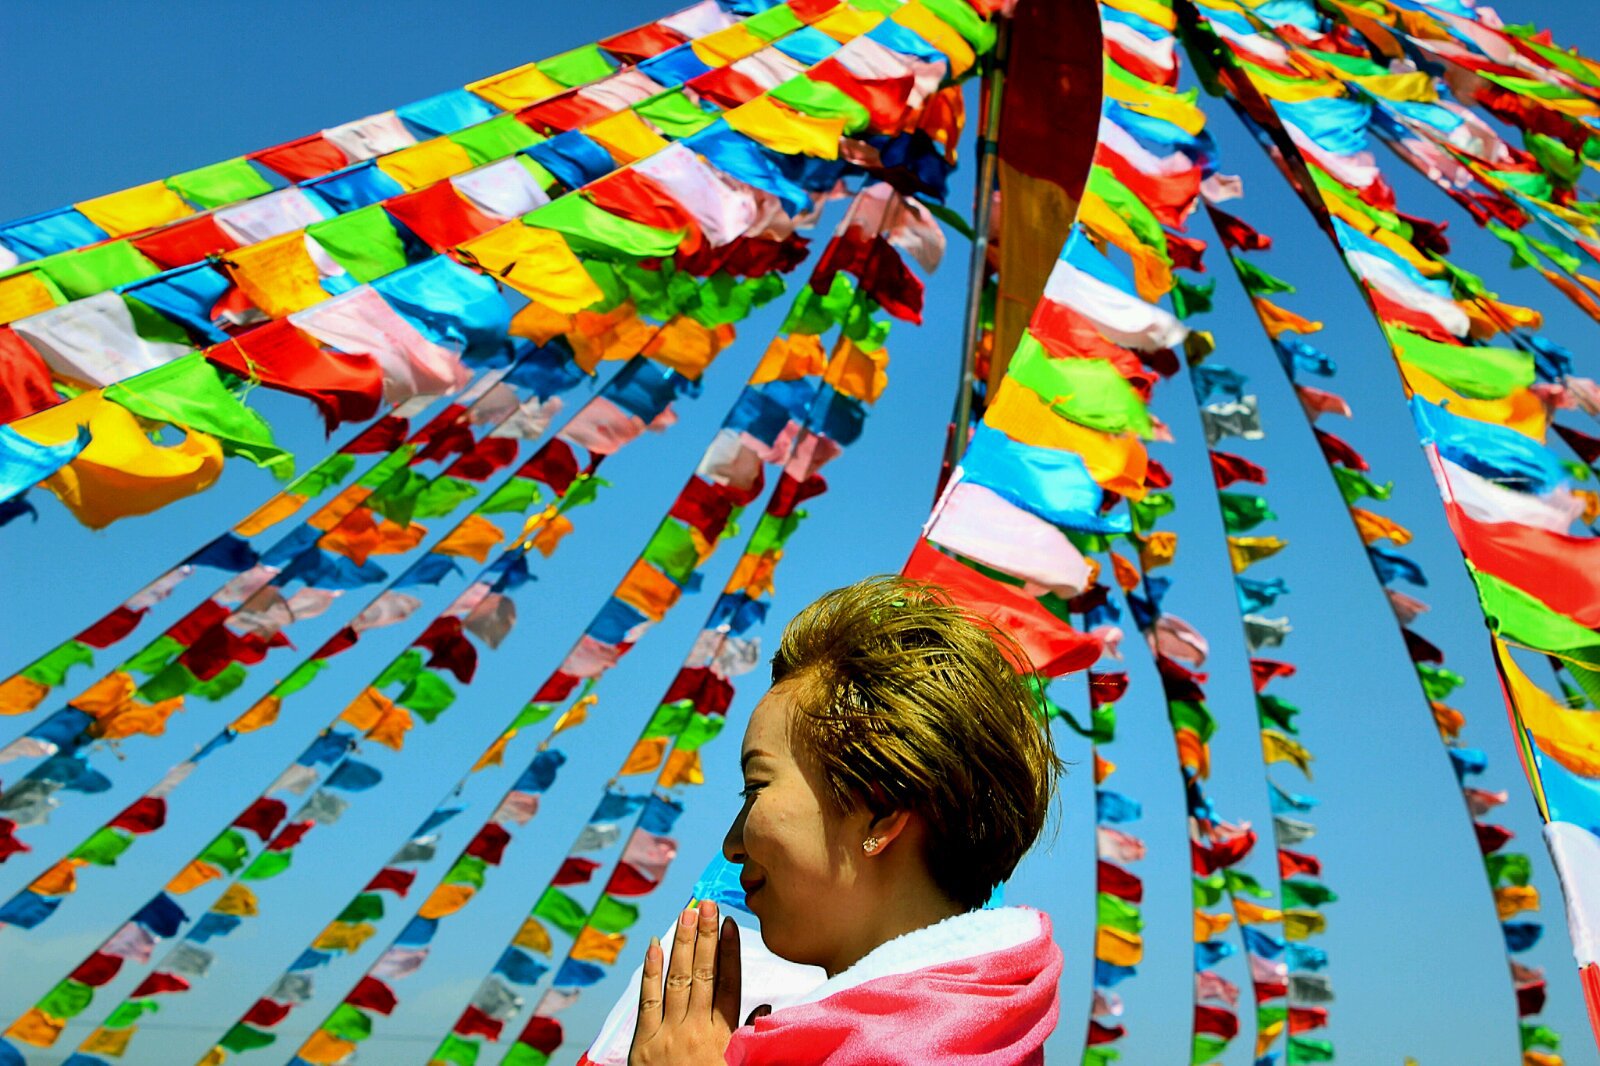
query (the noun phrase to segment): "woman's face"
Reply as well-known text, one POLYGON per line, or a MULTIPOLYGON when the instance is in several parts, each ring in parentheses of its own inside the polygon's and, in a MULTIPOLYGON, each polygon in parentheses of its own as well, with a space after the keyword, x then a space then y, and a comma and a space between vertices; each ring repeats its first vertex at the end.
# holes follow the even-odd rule
POLYGON ((741 879, 751 911, 759 918, 763 941, 777 955, 794 962, 831 968, 859 915, 858 857, 870 817, 864 810, 841 813, 828 796, 814 760, 794 749, 790 724, 797 693, 805 691, 802 679, 791 679, 772 688, 754 710, 743 741, 744 804, 724 840, 724 855, 730 862, 742 865, 741 879))

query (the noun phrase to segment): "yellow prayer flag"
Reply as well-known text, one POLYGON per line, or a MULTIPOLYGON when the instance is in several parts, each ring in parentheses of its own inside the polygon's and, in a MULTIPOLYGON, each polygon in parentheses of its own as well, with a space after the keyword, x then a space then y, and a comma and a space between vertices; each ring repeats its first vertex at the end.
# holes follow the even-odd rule
POLYGON ((1094 189, 1086 189, 1079 209, 1078 220, 1088 229, 1128 255, 1133 263, 1136 290, 1142 298, 1154 304, 1173 288, 1172 266, 1159 252, 1142 242, 1125 220, 1094 189))
POLYGON ((40 896, 57 897, 71 894, 76 891, 76 873, 77 869, 88 864, 87 860, 68 857, 58 861, 35 879, 27 886, 28 890, 40 896))
POLYGON ((87 1055, 104 1055, 112 1057, 121 1057, 125 1052, 132 1037, 137 1031, 137 1026, 130 1025, 119 1029, 98 1028, 91 1033, 78 1050, 87 1055))
POLYGON ((464 148, 446 137, 441 136, 399 150, 377 158, 376 163, 379 169, 397 181, 408 191, 417 190, 474 168, 475 163, 464 148))
POLYGON ((418 912, 420 917, 426 919, 434 919, 450 915, 463 908, 475 893, 474 887, 466 884, 442 884, 437 886, 418 912))
POLYGON ((1256 562, 1274 555, 1288 546, 1288 542, 1274 536, 1260 537, 1251 537, 1229 536, 1228 541, 1230 559, 1235 573, 1241 573, 1256 562))
POLYGON ((510 740, 515 734, 515 730, 509 730, 502 733, 479 758, 470 771, 476 773, 490 766, 503 765, 504 752, 510 740))
POLYGON ((216 440, 191 428, 182 440, 170 446, 154 445, 137 419, 126 409, 103 398, 100 390, 92 390, 64 403, 11 424, 13 429, 30 439, 51 445, 75 438, 80 424, 88 424, 92 437, 87 447, 73 461, 42 483, 85 525, 97 530, 123 517, 148 513, 209 487, 222 472, 223 452, 216 440))
POLYGON ((737 23, 689 42, 693 53, 706 65, 714 68, 727 66, 766 47, 766 42, 743 25, 737 23))
POLYGON ((587 721, 589 710, 597 704, 597 697, 590 695, 580 699, 557 719, 552 727, 552 736, 559 734, 569 729, 578 727, 587 721))
POLYGON ((887 367, 889 359, 888 350, 864 351, 847 337, 841 337, 830 362, 824 380, 839 392, 870 404, 875 402, 888 383, 887 367))
POLYGON ((50 687, 19 674, 16 674, 0 683, 0 716, 12 716, 27 713, 34 709, 43 701, 50 691, 50 687))
POLYGON ((233 883, 210 908, 212 912, 243 917, 251 917, 256 915, 259 910, 257 898, 249 888, 241 883, 233 883))
POLYGON ((307 497, 292 493, 280 493, 257 509, 234 527, 233 531, 244 538, 252 537, 296 513, 307 501, 307 497))
POLYGON ((166 884, 166 890, 177 895, 185 894, 208 882, 222 877, 222 870, 210 863, 197 860, 192 860, 166 884))
POLYGON ((1301 909, 1291 909, 1283 912, 1284 937, 1289 941, 1302 941, 1326 931, 1326 916, 1316 911, 1301 909))
POLYGON ((1171 564, 1175 558, 1179 535, 1173 531, 1162 530, 1151 532, 1140 546, 1140 556, 1141 562, 1147 571, 1171 564))
POLYGON ((329 924, 313 942, 313 949, 323 951, 349 953, 359 950, 366 940, 376 933, 376 927, 369 923, 356 923, 336 921, 329 924))
POLYGON ((652 737, 639 740, 630 752, 618 776, 626 776, 651 772, 657 769, 663 762, 669 738, 665 737, 652 737))
POLYGON ((1110 927, 1100 927, 1096 929, 1095 958, 1116 966, 1136 966, 1142 959, 1142 937, 1138 934, 1129 933, 1110 927))
POLYGON ((173 222, 194 214, 194 210, 161 181, 155 181, 78 203, 74 207, 113 238, 173 222))
POLYGON ((330 294, 320 285, 320 273, 306 245, 307 237, 303 231, 294 231, 228 252, 223 261, 233 279, 248 298, 270 318, 283 318, 328 299, 330 294))
POLYGON ((1364 542, 1369 545, 1380 539, 1389 539, 1397 546, 1403 546, 1412 540, 1413 535, 1407 528, 1386 517, 1359 507, 1351 507, 1349 511, 1364 542))
POLYGON ((35 1008, 31 1008, 14 1022, 6 1031, 5 1035, 20 1042, 38 1047, 50 1047, 58 1040, 66 1025, 66 1020, 55 1018, 35 1008))
POLYGON ((537 919, 530 917, 524 920, 513 942, 515 946, 548 956, 552 953, 552 940, 547 930, 537 919))
POLYGON ((673 788, 683 785, 699 785, 704 783, 704 779, 699 750, 687 751, 675 749, 667 756, 665 764, 658 779, 658 784, 664 788, 673 788))
POLYGON ((725 113, 723 118, 731 127, 763 145, 785 155, 804 154, 823 159, 832 160, 838 157, 839 138, 844 134, 845 117, 827 118, 804 115, 784 107, 768 96, 763 95, 725 113))
POLYGON ((197 1062, 196 1066, 220 1066, 227 1061, 227 1052, 219 1045, 215 1045, 197 1062))
POLYGON ((1197 909, 1194 911, 1193 938, 1196 943, 1207 941, 1224 932, 1232 926, 1233 916, 1226 913, 1213 914, 1197 909))
POLYGON ((462 244, 460 250, 469 254, 488 272, 523 294, 557 312, 570 313, 581 310, 603 299, 604 295, 560 234, 513 221, 462 244))
POLYGON ((1540 906, 1539 890, 1531 885, 1506 885, 1495 888, 1494 893, 1498 917, 1503 922, 1524 911, 1538 910, 1540 906))
POLYGON ((1148 455, 1142 443, 1133 434, 1114 436, 1071 422, 1056 414, 1038 394, 1008 377, 1001 382, 985 412, 984 423, 1025 444, 1074 452, 1083 459, 1091 477, 1101 486, 1135 501, 1143 499, 1147 491, 1144 482, 1148 465, 1148 455))
POLYGON ((320 1028, 313 1031, 297 1051, 296 1056, 315 1066, 331 1066, 348 1061, 354 1054, 357 1048, 356 1043, 338 1038, 320 1028))
POLYGON ((395 706, 392 700, 375 688, 367 687, 346 706, 338 718, 364 732, 376 726, 382 719, 385 714, 392 712, 395 706))
POLYGON ((486 100, 505 111, 513 112, 566 91, 566 87, 539 70, 536 63, 530 63, 470 84, 465 87, 468 91, 486 100))
POLYGON ((656 331, 643 348, 643 356, 692 380, 698 380, 715 357, 734 340, 735 332, 731 323, 709 328, 686 316, 676 316, 656 331))
POLYGON ((1494 649, 1506 681, 1506 687, 1518 718, 1540 750, 1572 773, 1589 778, 1600 777, 1600 714, 1571 710, 1563 706, 1526 676, 1510 655, 1507 646, 1497 638, 1493 638, 1494 649))
POLYGON ((1286 1026, 1286 1020, 1274 1020, 1263 1026, 1258 1025, 1255 1057, 1259 1060, 1271 1050, 1286 1026))
POLYGON ((1522 1066, 1564 1066, 1564 1059, 1557 1054, 1530 1049, 1522 1052, 1522 1066))
POLYGON ((614 965, 627 940, 624 934, 609 934, 586 926, 580 932, 570 952, 570 957, 575 960, 597 962, 606 965, 614 965))
POLYGON ((31 271, 25 271, 0 279, 0 324, 4 324, 52 309, 58 305, 53 289, 31 271))
POLYGON ((1286 332, 1293 332, 1304 335, 1320 331, 1323 327, 1322 323, 1307 319, 1300 315, 1279 306, 1264 297, 1254 297, 1252 301, 1265 329, 1274 340, 1286 332))
POLYGON ((1548 426, 1548 411, 1543 401, 1529 389, 1519 389, 1500 399, 1476 399, 1463 396, 1438 379, 1413 364, 1402 361, 1400 367, 1406 384, 1414 394, 1440 406, 1447 406, 1452 413, 1476 421, 1504 426, 1541 443, 1546 439, 1548 426))
POLYGON ((827 357, 819 337, 807 333, 775 336, 749 380, 751 385, 758 385, 774 381, 797 380, 805 376, 822 374, 827 369, 827 357))
POLYGON ((1309 779, 1311 775, 1310 767, 1313 757, 1305 747, 1277 730, 1263 729, 1260 733, 1265 761, 1269 764, 1284 762, 1291 763, 1301 770, 1309 779))
POLYGON ((1105 0, 1108 6, 1126 13, 1137 15, 1170 32, 1175 31, 1177 23, 1175 12, 1170 4, 1164 4, 1156 0, 1105 0))
POLYGON ((950 76, 954 79, 964 74, 976 62, 976 54, 959 33, 938 17, 919 0, 912 0, 894 11, 889 20, 908 28, 948 57, 950 64, 950 76))
POLYGON ((1353 77, 1350 79, 1374 94, 1393 101, 1424 103, 1434 103, 1438 98, 1432 75, 1420 72, 1353 77))
POLYGON ((499 527, 482 515, 474 513, 470 515, 432 549, 433 554, 471 558, 480 563, 486 562, 490 550, 505 539, 505 535, 499 527))
POLYGON ((667 147, 668 142, 648 126, 635 111, 624 109, 604 119, 584 126, 583 133, 607 150, 620 167, 647 157, 667 147))
POLYGON ((1244 898, 1236 898, 1234 902, 1234 910, 1241 924, 1250 925, 1277 922, 1283 918, 1283 913, 1280 909, 1266 907, 1244 898))
POLYGON ((842 44, 847 43, 866 34, 877 26, 886 17, 882 12, 862 10, 847 3, 841 3, 813 22, 812 26, 842 44))
POLYGON ((231 723, 229 728, 236 734, 247 734, 272 725, 277 721, 282 705, 281 697, 269 693, 260 699, 245 712, 231 723))

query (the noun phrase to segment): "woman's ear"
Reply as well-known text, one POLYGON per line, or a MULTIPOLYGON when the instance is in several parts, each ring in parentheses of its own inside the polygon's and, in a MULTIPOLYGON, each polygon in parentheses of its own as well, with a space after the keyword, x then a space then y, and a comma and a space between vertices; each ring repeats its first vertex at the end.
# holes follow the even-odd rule
POLYGON ((912 814, 907 808, 888 812, 873 818, 868 827, 868 835, 862 843, 863 850, 868 856, 882 853, 908 826, 912 814))

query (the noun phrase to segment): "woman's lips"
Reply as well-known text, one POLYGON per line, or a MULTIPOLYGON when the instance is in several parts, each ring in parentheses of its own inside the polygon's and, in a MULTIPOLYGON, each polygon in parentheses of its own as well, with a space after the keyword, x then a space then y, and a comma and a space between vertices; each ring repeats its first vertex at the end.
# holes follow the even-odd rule
POLYGON ((764 879, 747 884, 741 880, 741 887, 747 900, 764 886, 765 882, 764 879))

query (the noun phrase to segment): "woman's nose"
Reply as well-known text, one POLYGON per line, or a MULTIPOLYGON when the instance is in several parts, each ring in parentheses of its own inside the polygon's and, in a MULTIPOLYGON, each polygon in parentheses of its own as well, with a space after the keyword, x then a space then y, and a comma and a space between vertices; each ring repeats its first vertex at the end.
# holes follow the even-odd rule
POLYGON ((745 863, 742 840, 742 833, 745 817, 742 810, 730 826, 724 838, 722 845, 722 854, 726 861, 738 865, 745 863))

